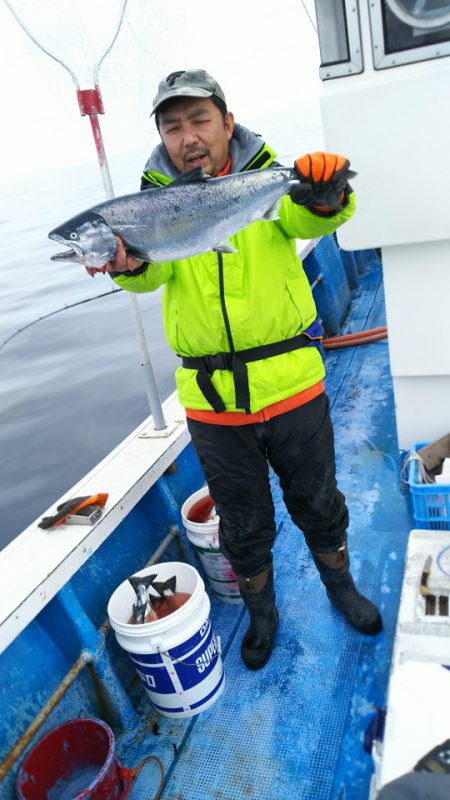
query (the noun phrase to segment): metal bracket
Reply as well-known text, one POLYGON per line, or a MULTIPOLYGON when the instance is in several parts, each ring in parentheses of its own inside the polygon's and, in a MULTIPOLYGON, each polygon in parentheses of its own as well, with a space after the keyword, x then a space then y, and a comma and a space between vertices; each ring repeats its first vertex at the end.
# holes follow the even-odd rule
POLYGON ((64 521, 64 524, 71 524, 94 525, 99 520, 102 515, 102 510, 100 507, 91 505, 83 508, 78 511, 77 514, 69 514, 64 521))
POLYGON ((180 420, 176 420, 168 423, 166 427, 160 430, 156 430, 153 426, 150 426, 140 433, 138 436, 139 439, 148 439, 165 438, 171 435, 179 424, 183 421, 180 420))

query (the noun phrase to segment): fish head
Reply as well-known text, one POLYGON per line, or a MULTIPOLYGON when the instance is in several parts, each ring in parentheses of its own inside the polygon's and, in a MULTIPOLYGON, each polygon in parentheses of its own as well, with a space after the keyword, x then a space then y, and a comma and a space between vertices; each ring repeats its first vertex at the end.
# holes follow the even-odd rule
POLYGON ((76 216, 54 229, 48 234, 49 238, 69 247, 70 249, 51 256, 51 260, 58 261, 74 261, 82 264, 87 267, 101 267, 113 259, 117 249, 117 243, 114 233, 100 214, 92 211, 87 211, 76 216))

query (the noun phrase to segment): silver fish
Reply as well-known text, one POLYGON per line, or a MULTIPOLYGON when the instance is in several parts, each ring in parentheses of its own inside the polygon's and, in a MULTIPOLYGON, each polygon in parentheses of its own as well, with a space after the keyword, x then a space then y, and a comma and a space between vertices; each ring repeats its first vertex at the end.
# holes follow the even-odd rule
POLYGON ((227 238, 255 221, 276 219, 279 200, 300 182, 293 169, 280 167, 238 173, 211 179, 199 167, 182 175, 167 186, 118 197, 101 203, 72 218, 49 233, 49 238, 68 246, 71 250, 51 256, 54 261, 77 261, 88 267, 100 267, 113 259, 117 248, 116 235, 121 238, 128 253, 139 259, 156 262, 178 260, 213 250, 227 253, 236 252, 227 238))
POLYGON ((136 601, 133 605, 133 615, 136 623, 143 624, 144 622, 148 604, 148 590, 157 575, 155 574, 145 577, 131 576, 128 579, 136 594, 136 601))

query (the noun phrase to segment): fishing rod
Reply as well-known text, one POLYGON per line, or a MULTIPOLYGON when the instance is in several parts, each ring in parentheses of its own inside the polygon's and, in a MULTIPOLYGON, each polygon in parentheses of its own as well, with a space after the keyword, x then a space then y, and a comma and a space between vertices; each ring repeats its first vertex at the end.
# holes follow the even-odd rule
POLYGON ((35 319, 18 329, 4 340, 0 345, 0 351, 13 339, 18 335, 36 324, 64 311, 68 310, 74 307, 123 291, 122 289, 118 288, 96 295, 97 296, 87 298, 59 308, 42 316, 35 319))
MULTIPOLYGON (((89 116, 101 175, 107 199, 114 198, 114 192, 103 140, 99 119, 99 115, 105 113, 99 85, 99 69, 104 59, 114 45, 120 30, 124 17, 127 0, 119 0, 119 11, 118 18, 109 43, 95 60, 93 53, 90 54, 95 63, 84 63, 80 68, 92 81, 94 88, 81 88, 78 81, 76 70, 68 65, 66 57, 55 54, 55 47, 46 47, 42 44, 41 37, 36 36, 22 17, 23 13, 19 15, 14 6, 14 0, 4 0, 7 6, 20 26, 40 49, 64 67, 69 73, 75 85, 78 103, 81 116, 89 116)), ((141 354, 145 388, 156 432, 167 428, 152 366, 137 299, 133 293, 129 293, 130 303, 141 354)), ((30 12, 29 23, 33 6, 29 6, 30 12)))

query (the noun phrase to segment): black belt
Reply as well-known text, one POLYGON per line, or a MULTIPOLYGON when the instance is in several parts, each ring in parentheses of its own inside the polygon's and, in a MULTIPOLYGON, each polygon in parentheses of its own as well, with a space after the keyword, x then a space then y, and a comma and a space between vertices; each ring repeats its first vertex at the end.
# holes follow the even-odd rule
POLYGON ((236 400, 236 408, 243 408, 248 415, 250 412, 250 395, 248 379, 247 363, 267 358, 296 350, 311 344, 320 344, 321 339, 314 339, 305 334, 301 334, 294 337, 281 341, 233 352, 224 352, 213 355, 206 355, 199 357, 190 357, 182 356, 182 363, 185 368, 198 370, 196 378, 199 388, 216 413, 225 412, 225 404, 213 385, 211 381, 211 376, 216 369, 232 371, 234 380, 236 400))

